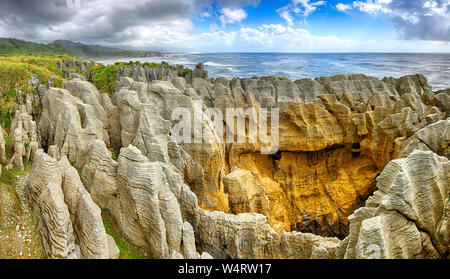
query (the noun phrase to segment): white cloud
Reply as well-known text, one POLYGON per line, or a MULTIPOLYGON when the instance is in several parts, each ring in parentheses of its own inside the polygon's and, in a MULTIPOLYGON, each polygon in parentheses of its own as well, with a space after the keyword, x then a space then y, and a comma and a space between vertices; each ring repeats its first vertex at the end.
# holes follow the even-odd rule
POLYGON ((243 9, 239 8, 223 8, 221 14, 219 18, 224 28, 226 24, 241 23, 242 21, 243 20, 247 18, 247 14, 243 9))
POLYGON ((291 14, 287 9, 283 8, 277 10, 277 12, 282 19, 286 20, 287 24, 291 26, 294 24, 292 15, 291 14))
POLYGON ((125 43, 141 48, 160 48, 168 51, 215 52, 297 52, 370 52, 413 51, 417 52, 440 51, 450 51, 450 43, 424 41, 383 41, 367 40, 363 41, 343 39, 333 35, 327 36, 317 36, 302 28, 294 28, 288 25, 274 24, 264 24, 254 28, 244 27, 235 32, 223 31, 212 31, 200 33, 195 33, 195 28, 191 22, 185 20, 173 21, 173 25, 160 24, 144 27, 138 27, 127 30, 127 34, 120 34, 121 36, 134 38, 125 43))
POLYGON ((355 46, 355 42, 351 40, 344 40, 340 39, 335 36, 315 36, 311 34, 307 30, 300 28, 294 28, 289 26, 285 26, 277 24, 263 24, 256 29, 254 28, 243 28, 240 30, 240 34, 244 42, 255 47, 260 50, 271 51, 304 52, 331 51, 340 51, 346 48, 355 46))
POLYGON ((435 1, 426 1, 424 4, 423 9, 424 7, 427 11, 426 16, 432 16, 436 15, 443 16, 449 15, 446 13, 450 4, 450 0, 447 4, 448 5, 441 5, 441 6, 435 1))
POLYGON ((336 5, 336 9, 341 12, 344 12, 348 10, 352 9, 352 7, 353 6, 349 5, 346 4, 340 3, 336 5))
POLYGON ((384 13, 388 13, 392 11, 384 5, 391 3, 390 2, 389 0, 377 0, 373 3, 372 0, 367 0, 367 2, 360 1, 356 1, 352 3, 354 8, 358 8, 360 11, 365 12, 371 14, 376 14, 380 12, 384 13))
POLYGON ((378 42, 374 40, 367 40, 363 41, 343 39, 333 35, 327 36, 320 36, 314 35, 305 29, 299 28, 295 28, 278 24, 265 24, 255 28, 243 28, 235 35, 235 45, 239 47, 241 51, 256 51, 254 50, 269 52, 341 52, 415 52, 435 52, 450 51, 450 43, 425 41, 400 41, 394 40, 378 42))
MULTIPOLYGON (((351 7, 362 12, 375 16, 383 16, 394 25, 398 32, 399 37, 406 39, 415 39, 441 41, 450 42, 450 0, 367 0, 363 1, 354 1, 351 7)), ((338 10, 343 11, 343 6, 337 7, 338 10)))
POLYGON ((310 0, 291 0, 291 2, 285 6, 282 7, 276 10, 280 17, 286 20, 286 21, 291 27, 294 23, 294 17, 300 15, 305 18, 317 10, 317 7, 325 5, 327 1, 322 1, 310 2, 310 0))

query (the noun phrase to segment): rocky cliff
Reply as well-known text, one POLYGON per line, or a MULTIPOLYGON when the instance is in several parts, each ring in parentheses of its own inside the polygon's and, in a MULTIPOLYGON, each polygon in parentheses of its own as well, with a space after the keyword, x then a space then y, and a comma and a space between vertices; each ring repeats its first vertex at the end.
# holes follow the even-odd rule
MULTIPOLYGON (((15 119, 13 162, 20 165, 22 157, 34 159, 28 187, 30 200, 47 257, 112 258, 114 249, 101 223, 100 210, 108 210, 124 237, 156 258, 371 258, 426 258, 449 257, 449 232, 447 212, 449 196, 449 112, 448 92, 434 92, 422 75, 377 79, 362 75, 338 76, 293 81, 276 77, 210 79, 200 66, 188 78, 138 69, 120 71, 115 92, 111 95, 99 93, 93 85, 75 76, 61 87, 39 90, 43 111, 37 124, 26 115, 32 115, 24 107, 15 119), (209 107, 225 112, 229 108, 279 109, 279 149, 273 154, 262 154, 263 142, 246 137, 241 143, 228 143, 218 135, 214 121, 206 114, 209 107), (172 112, 180 106, 192 111, 192 122, 211 139, 207 142, 179 143, 170 130, 178 122, 172 119, 172 112), (23 149, 23 142, 29 142, 28 151, 23 149)), ((248 119, 243 128, 247 131, 263 129, 263 122, 259 119, 254 124, 248 119)))

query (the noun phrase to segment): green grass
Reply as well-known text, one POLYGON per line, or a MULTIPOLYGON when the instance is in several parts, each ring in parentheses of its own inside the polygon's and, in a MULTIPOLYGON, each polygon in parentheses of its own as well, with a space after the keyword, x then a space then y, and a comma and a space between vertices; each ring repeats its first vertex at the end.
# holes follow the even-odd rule
POLYGON ((64 72, 56 66, 57 62, 61 62, 64 60, 73 60, 73 58, 63 55, 55 55, 49 54, 36 56, 37 55, 7 54, 9 55, 0 55, 0 124, 5 128, 9 128, 11 123, 11 117, 14 113, 17 106, 18 108, 17 93, 21 90, 23 99, 28 94, 35 93, 35 89, 27 84, 31 74, 36 74, 41 82, 41 83, 45 84, 48 80, 50 76, 54 77, 55 86, 61 87, 64 80, 64 72))
POLYGON ((112 159, 116 161, 118 161, 118 158, 120 154, 120 151, 118 151, 114 150, 112 154, 112 159))
POLYGON ((13 168, 10 170, 6 169, 3 165, 2 167, 2 171, 0 179, 0 183, 1 182, 7 185, 15 185, 17 182, 17 176, 22 176, 30 171, 31 171, 32 166, 30 162, 25 163, 24 161, 24 171, 21 171, 19 167, 14 164, 13 163, 13 168))
POLYGON ((149 258, 144 251, 136 247, 131 244, 123 237, 118 228, 113 221, 112 218, 107 210, 104 210, 102 213, 103 223, 107 234, 111 235, 114 239, 120 251, 120 259, 149 259, 149 258))
POLYGON ((0 259, 32 259, 45 258, 39 236, 38 236, 31 212, 32 212, 28 205, 22 205, 17 197, 15 188, 17 180, 16 176, 22 176, 31 170, 31 164, 27 163, 23 172, 17 166, 10 170, 3 169, 0 179, 0 259))

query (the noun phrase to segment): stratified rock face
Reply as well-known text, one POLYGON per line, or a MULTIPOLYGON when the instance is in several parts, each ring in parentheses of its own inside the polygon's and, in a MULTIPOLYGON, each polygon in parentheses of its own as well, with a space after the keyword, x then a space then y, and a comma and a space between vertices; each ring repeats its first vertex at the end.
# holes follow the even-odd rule
POLYGON ((31 113, 32 113, 31 108, 28 108, 24 105, 20 105, 11 124, 10 131, 11 131, 10 136, 13 142, 13 148, 14 152, 12 157, 9 163, 5 168, 11 169, 13 164, 17 165, 22 171, 24 169, 23 162, 23 158, 27 161, 31 160, 38 147, 36 123, 33 119, 31 113))
POLYGON ((446 157, 450 160, 450 118, 445 119, 447 120, 442 120, 435 123, 429 125, 416 132, 413 136, 407 139, 398 139, 397 142, 399 146, 399 152, 398 157, 406 157, 410 154, 417 149, 427 151, 432 151, 437 154, 446 157))
POLYGON ((88 155, 87 163, 83 167, 81 173, 81 178, 85 186, 86 184, 86 189, 90 194, 93 200, 101 209, 105 209, 107 206, 109 201, 113 199, 117 193, 116 179, 117 173, 117 167, 118 163, 111 158, 111 153, 106 147, 103 141, 99 140, 96 140, 92 142, 88 155))
MULTIPOLYGON (((283 78, 269 77, 246 79, 208 79, 201 66, 188 77, 177 77, 169 68, 121 70, 117 90, 110 99, 105 93, 100 95, 86 82, 75 78, 65 84, 65 89, 52 88, 42 97, 44 110, 39 125, 42 145, 67 168, 61 172, 63 193, 81 255, 95 256, 82 250, 97 244, 95 257, 118 257, 114 245, 109 244, 96 219, 101 209, 108 209, 123 235, 133 244, 145 250, 154 258, 235 258, 299 258, 442 257, 448 253, 448 220, 439 215, 448 206, 448 164, 441 155, 448 157, 449 135, 447 114, 440 105, 433 105, 433 93, 422 75, 407 76, 400 79, 387 78, 380 80, 362 75, 340 76, 292 81, 283 78), (273 155, 261 154, 262 142, 226 143, 216 134, 214 123, 203 110, 208 108, 215 108, 223 112, 228 108, 278 108, 280 112, 279 151, 273 155), (187 108, 191 113, 191 123, 201 123, 194 127, 210 136, 211 142, 196 142, 192 134, 191 143, 177 143, 170 129, 179 122, 172 119, 172 112, 179 107, 187 108), (83 232, 90 230, 101 233, 82 241, 83 232), (378 179, 378 190, 363 208, 364 202, 376 189, 376 177, 388 166, 378 179), (110 148, 119 153, 117 162, 113 158, 110 148), (75 174, 70 162, 81 174, 81 181, 75 174), (407 158, 389 163, 393 158, 407 158), (417 154, 417 149, 429 151, 417 154), (161 74, 165 80, 156 80, 161 74)), ((246 129, 262 127, 259 121, 246 123, 246 129)))
MULTIPOLYGON (((105 131, 102 121, 97 118, 97 114, 94 105, 85 103, 77 97, 73 96, 68 90, 64 89, 50 88, 46 93, 42 99, 43 108, 44 108, 39 124, 41 139, 41 143, 44 148, 54 145, 58 146, 61 156, 67 155, 70 162, 77 168, 81 168, 86 163, 91 141, 96 139, 100 139, 107 143, 110 141, 108 135, 105 131)), ((84 83, 83 81, 70 81, 84 83)))
POLYGON ((196 230, 197 239, 201 248, 209 253, 215 258, 238 258, 245 259, 249 258, 256 259, 272 258, 284 259, 335 258, 335 251, 339 244, 338 238, 325 238, 311 234, 296 232, 284 232, 280 238, 278 233, 268 224, 265 216, 253 213, 246 213, 234 215, 216 211, 211 212, 204 210, 200 210, 199 215, 199 225, 196 230))
POLYGON ((395 160, 389 163, 377 179, 378 190, 374 194, 367 202, 365 207, 358 209, 350 218, 350 235, 343 242, 339 253, 346 258, 431 258, 442 257, 449 254, 449 224, 446 210, 448 206, 450 190, 450 162, 445 157, 441 157, 430 151, 422 151, 416 150, 406 158, 395 160))
POLYGON ((3 129, 0 125, 0 162, 3 166, 4 163, 5 165, 7 161, 6 157, 5 140, 3 132, 3 129))
POLYGON ((209 120, 201 121, 205 119, 201 106, 198 110, 194 106, 194 100, 166 81, 155 81, 150 84, 135 82, 126 78, 122 78, 118 86, 121 90, 114 95, 113 100, 120 109, 120 122, 122 127, 121 140, 124 147, 133 144, 151 161, 158 161, 174 165, 180 173, 185 173, 184 178, 199 199, 200 204, 207 208, 217 208, 228 211, 228 202, 223 191, 223 185, 220 178, 224 170, 225 162, 224 157, 224 146, 220 144, 218 139, 211 135, 213 141, 209 143, 197 143, 178 145, 170 134, 170 129, 174 123, 170 123, 172 111, 178 107, 186 107, 192 112, 197 111, 196 117, 200 116, 201 129, 212 135, 215 133, 209 120))
POLYGON ((35 156, 33 167, 29 180, 28 192, 31 206, 32 204, 34 218, 37 223, 37 228, 38 232, 41 237, 44 250, 48 258, 67 258, 71 254, 75 252, 75 240, 73 232, 73 228, 68 208, 64 200, 64 194, 61 187, 62 180, 57 161, 46 154, 42 150, 38 150, 35 156))
MULTIPOLYGON (((365 199, 375 190, 375 178, 388 162, 400 154, 414 134, 434 123, 441 121, 446 116, 438 108, 425 105, 422 101, 430 88, 423 77, 418 75, 397 79, 387 79, 382 81, 362 75, 321 78, 314 81, 308 80, 291 81, 274 77, 226 80, 218 79, 213 83, 203 80, 194 80, 193 87, 206 106, 216 107, 223 111, 228 107, 280 108, 279 152, 274 155, 261 155, 259 143, 230 144, 226 149, 225 174, 222 178, 228 199, 230 211, 235 213, 256 212, 267 216, 269 223, 279 231, 297 230, 327 236, 345 237, 348 232, 348 216, 364 203, 365 199)), ((432 145, 436 152, 446 152, 448 144, 443 139, 448 137, 446 130, 441 130, 439 138, 432 145)), ((207 208, 202 201, 206 195, 195 191, 202 207, 207 208)), ((186 149, 195 160, 197 150, 186 149)), ((212 209, 225 210, 217 204, 212 209)))
POLYGON ((118 197, 117 205, 120 212, 116 211, 116 206, 112 213, 120 228, 127 238, 140 247, 147 247, 150 252, 152 257, 159 258, 168 258, 171 250, 180 251, 182 236, 182 227, 183 223, 180 208, 174 195, 170 190, 168 183, 163 174, 161 163, 157 162, 149 162, 147 158, 143 156, 137 148, 130 146, 127 148, 123 148, 120 153, 119 160, 117 183, 118 197))
POLYGON ((44 250, 48 258, 69 258, 106 259, 110 257, 110 246, 115 247, 109 244, 101 216, 101 210, 92 200, 82 183, 76 169, 71 166, 65 155, 59 162, 39 149, 36 153, 32 171, 29 178, 28 193, 34 216, 37 221, 37 228, 43 244, 44 250), (79 253, 76 251, 79 246, 79 253))
POLYGON ((183 236, 182 240, 182 244, 181 251, 185 259, 198 259, 201 257, 199 253, 196 250, 194 231, 192 226, 189 222, 185 222, 183 223, 182 232, 183 236))
POLYGON ((59 165, 62 175, 62 187, 74 227, 75 234, 81 248, 81 254, 82 258, 95 259, 107 259, 109 256, 109 249, 100 209, 93 201, 83 185, 76 169, 72 167, 65 156, 59 161, 59 165))
POLYGON ((298 230, 304 232, 309 232, 324 236, 338 236, 344 238, 347 234, 347 217, 357 208, 363 205, 364 201, 375 189, 375 177, 379 172, 372 159, 357 152, 354 152, 349 148, 338 148, 316 152, 281 152, 275 156, 270 156, 258 154, 243 154, 235 164, 246 171, 237 170, 224 177, 224 183, 229 194, 230 206, 236 213, 249 212, 256 212, 266 215, 270 224, 282 231, 298 230), (237 180, 238 174, 241 181, 237 180), (251 207, 245 211, 245 207, 251 207), (239 207, 243 210, 235 210, 239 207))

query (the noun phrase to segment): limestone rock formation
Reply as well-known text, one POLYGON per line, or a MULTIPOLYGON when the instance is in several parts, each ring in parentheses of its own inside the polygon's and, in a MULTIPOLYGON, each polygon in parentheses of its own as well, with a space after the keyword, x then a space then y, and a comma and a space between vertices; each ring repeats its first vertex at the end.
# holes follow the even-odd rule
POLYGON ((107 234, 107 236, 106 234, 108 246, 109 252, 109 259, 119 259, 120 255, 120 251, 112 236, 111 236, 107 234))
POLYGON ((13 148, 14 152, 12 157, 7 167, 8 169, 12 169, 12 164, 18 165, 22 171, 24 167, 23 164, 24 157, 28 161, 33 157, 38 147, 36 122, 32 119, 31 111, 29 111, 25 105, 20 105, 11 124, 10 131, 11 131, 10 136, 13 142, 13 148))
POLYGON ((389 163, 377 179, 378 190, 374 194, 366 203, 366 207, 358 209, 350 218, 350 235, 343 241, 339 253, 346 258, 431 258, 442 257, 449 254, 449 237, 448 217, 445 211, 448 204, 450 189, 450 163, 445 157, 441 157, 430 151, 416 150, 406 158, 394 160, 389 163))
POLYGON ((445 120, 441 120, 425 127, 418 131, 411 137, 407 139, 401 138, 397 139, 398 148, 399 152, 398 157, 406 157, 410 154, 417 149, 427 151, 432 151, 437 154, 446 157, 450 160, 450 117, 445 120))
POLYGON ((143 156, 137 148, 131 145, 127 148, 122 148, 119 157, 119 163, 117 171, 117 199, 112 201, 111 212, 120 229, 129 240, 138 247, 145 247, 149 251, 151 256, 157 258, 169 258, 171 250, 180 251, 182 236, 182 229, 183 223, 180 208, 176 198, 171 191, 164 173, 160 162, 149 162, 147 158, 143 156))
POLYGON ((54 145, 58 146, 61 156, 67 155, 70 162, 77 168, 81 168, 86 163, 91 141, 97 139, 101 139, 108 143, 108 136, 104 134, 103 123, 97 117, 94 105, 85 103, 77 97, 73 96, 67 89, 50 88, 43 97, 42 102, 44 109, 39 124, 41 143, 44 148, 54 145))
POLYGON ((105 230, 101 216, 101 210, 93 201, 83 185, 76 169, 71 166, 66 156, 65 156, 58 162, 62 176, 62 187, 74 227, 75 234, 80 246, 82 258, 105 259, 109 258, 109 245, 107 239, 105 230))
MULTIPOLYGON (((423 76, 417 75, 379 80, 365 75, 337 76, 293 81, 276 77, 260 77, 240 79, 209 78, 201 65, 188 75, 180 76, 177 69, 164 65, 157 69, 147 66, 119 69, 116 90, 111 97, 100 93, 88 82, 75 77, 64 83, 65 89, 51 88, 41 96, 44 110, 39 123, 40 143, 54 159, 39 160, 59 163, 61 180, 60 185, 67 210, 74 240, 69 243, 79 245, 81 257, 117 257, 117 251, 103 231, 98 218, 100 210, 108 209, 123 236, 155 258, 231 258, 292 258, 445 257, 448 253, 448 220, 440 216, 448 206, 448 163, 443 156, 449 156, 448 114, 443 105, 445 98, 433 93, 423 76), (279 108, 279 150, 273 154, 261 154, 263 144, 260 139, 253 142, 247 134, 243 142, 229 143, 218 133, 217 122, 208 116, 207 109, 216 109, 224 113, 228 108, 254 109, 257 113, 266 108, 279 108), (211 140, 198 142, 193 134, 187 136, 190 142, 178 142, 171 128, 180 123, 181 119, 172 120, 172 113, 179 107, 186 107, 185 115, 195 131, 201 131, 211 140), (96 231, 90 238, 83 239, 84 232, 96 231), (84 251, 93 244, 96 248, 94 254, 84 251), (76 174, 71 164, 81 173, 81 180, 76 174)), ((260 129, 264 120, 272 119, 271 115, 263 119, 245 121, 244 130, 260 129)), ((68 257, 67 244, 57 253, 68 257)), ((224 124, 232 124, 225 117, 224 124)), ((238 133, 235 125, 232 135, 238 133)))
POLYGON ((110 257, 110 246, 112 256, 117 257, 117 251, 114 252, 114 245, 108 241, 101 215, 101 210, 92 200, 82 183, 76 169, 71 166, 65 155, 59 162, 39 149, 36 153, 32 171, 29 179, 28 194, 30 202, 33 208, 33 212, 46 255, 50 258, 71 258, 106 259, 110 257), (76 251, 79 246, 79 253, 76 251))
POLYGON ((46 154, 41 150, 38 150, 35 156, 33 167, 29 180, 28 193, 31 206, 32 204, 34 218, 37 223, 37 230, 42 240, 44 251, 48 258, 66 258, 75 252, 75 238, 73 232, 73 227, 68 208, 64 200, 64 194, 61 186, 62 180, 57 161, 46 154))
POLYGON ((200 225, 197 229, 197 238, 202 249, 210 254, 215 258, 265 258, 284 259, 335 258, 335 251, 339 244, 338 238, 324 238, 319 236, 297 232, 284 232, 280 238, 277 232, 268 224, 265 216, 253 213, 246 213, 234 215, 216 211, 212 212, 204 210, 200 210, 200 225))
MULTIPOLYGON (((5 165, 7 162, 6 153, 5 138, 3 133, 3 129, 0 125, 0 163, 1 165, 5 165)), ((0 173, 1 175, 1 170, 0 173)))

